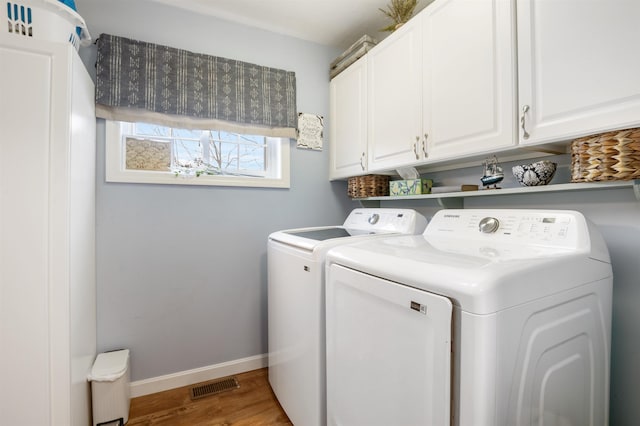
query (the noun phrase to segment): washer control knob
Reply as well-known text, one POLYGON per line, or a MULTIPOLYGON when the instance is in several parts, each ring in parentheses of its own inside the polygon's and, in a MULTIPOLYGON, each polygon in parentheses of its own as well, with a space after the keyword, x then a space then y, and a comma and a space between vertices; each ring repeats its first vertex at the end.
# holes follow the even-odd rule
POLYGON ((380 217, 379 214, 375 213, 368 218, 368 220, 369 224, 374 225, 378 222, 380 217))
POLYGON ((496 232, 499 227, 499 223, 500 224, 498 219, 493 217, 486 217, 482 219, 481 219, 479 223, 479 231, 483 233, 492 233, 496 232))

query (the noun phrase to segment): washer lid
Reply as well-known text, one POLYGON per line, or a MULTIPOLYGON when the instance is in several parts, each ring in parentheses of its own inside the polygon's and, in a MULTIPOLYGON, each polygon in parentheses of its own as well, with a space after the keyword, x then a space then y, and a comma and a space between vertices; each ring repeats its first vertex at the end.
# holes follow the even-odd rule
POLYGON ((270 235, 269 239, 275 241, 305 250, 312 251, 320 247, 326 247, 346 243, 348 239, 353 239, 359 237, 377 234, 392 234, 384 231, 369 231, 354 229, 348 229, 342 226, 333 226, 331 227, 315 227, 286 230, 275 232, 270 235))
POLYGON ((347 237, 364 233, 362 231, 354 230, 350 230, 343 227, 328 227, 326 228, 318 228, 299 230, 282 231, 283 233, 295 236, 318 241, 324 241, 330 239, 347 237))
POLYGON ((413 209, 359 208, 352 211, 342 226, 332 226, 301 228, 285 230, 272 233, 269 239, 311 251, 320 245, 326 246, 330 240, 341 239, 377 234, 421 234, 426 226, 426 218, 413 209))

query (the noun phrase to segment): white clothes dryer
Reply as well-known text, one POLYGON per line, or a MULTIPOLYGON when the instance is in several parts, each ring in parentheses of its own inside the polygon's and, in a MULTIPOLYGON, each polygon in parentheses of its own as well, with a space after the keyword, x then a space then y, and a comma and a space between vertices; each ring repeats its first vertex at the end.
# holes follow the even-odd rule
POLYGON ((342 244, 384 236, 422 233, 427 222, 425 217, 410 209, 357 208, 353 210, 342 225, 285 230, 270 234, 268 242, 268 310, 269 382, 278 400, 290 419, 295 425, 308 426, 324 426, 326 422, 325 329, 324 261, 326 252, 331 248, 342 244))
POLYGON ((329 251, 326 260, 327 408, 329 425, 421 425, 504 426, 535 425, 578 426, 608 424, 609 401, 612 275, 608 250, 598 230, 578 212, 529 210, 441 210, 431 219, 423 235, 391 238, 339 246, 329 251))

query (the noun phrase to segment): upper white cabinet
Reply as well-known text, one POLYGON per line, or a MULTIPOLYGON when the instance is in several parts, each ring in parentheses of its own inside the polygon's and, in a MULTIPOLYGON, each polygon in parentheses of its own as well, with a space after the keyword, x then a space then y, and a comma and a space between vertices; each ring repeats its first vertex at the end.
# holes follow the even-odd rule
POLYGON ((367 55, 353 64, 334 78, 330 84, 330 179, 338 179, 361 174, 367 170, 366 160, 367 142, 367 55))
POLYGON ((418 161, 422 158, 422 81, 422 19, 412 19, 374 48, 368 54, 368 171, 391 169, 418 161))
MULTIPOLYGON (((367 172, 391 171, 403 166, 428 164, 512 148, 567 142, 575 138, 610 130, 640 125, 640 56, 633 53, 640 42, 640 0, 436 0, 368 53, 367 92, 367 172)), ((362 145, 357 146, 359 156, 345 157, 353 166, 362 156, 362 145)), ((349 148, 341 147, 335 152, 338 157, 349 148)), ((361 126, 361 121, 351 120, 353 125, 361 126)), ((362 138, 350 137, 360 145, 362 138)), ((332 164, 341 164, 339 157, 332 164)))
POLYGON ((369 74, 368 163, 370 172, 474 153, 511 146, 517 143, 515 101, 516 77, 514 24, 515 20, 512 0, 437 0, 369 53, 369 74))
POLYGON ((515 39, 514 34, 515 12, 512 0, 437 0, 421 13, 423 32, 423 91, 424 125, 429 159, 451 158, 462 155, 487 151, 515 145, 518 140, 514 125, 516 102, 515 96, 516 84, 515 39))
POLYGON ((519 114, 520 143, 531 144, 566 140, 611 129, 637 126, 640 121, 640 56, 634 53, 640 43, 640 0, 570 0, 556 1, 534 0, 518 0, 517 20, 518 32, 519 114))

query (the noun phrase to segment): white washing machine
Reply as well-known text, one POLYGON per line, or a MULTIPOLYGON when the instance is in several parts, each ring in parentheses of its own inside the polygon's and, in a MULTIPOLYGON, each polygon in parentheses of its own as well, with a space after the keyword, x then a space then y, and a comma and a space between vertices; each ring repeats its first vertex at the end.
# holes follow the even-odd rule
POLYGON ((340 246, 329 251, 326 258, 327 384, 328 424, 350 426, 396 425, 409 426, 418 425, 507 426, 532 425, 579 426, 608 424, 612 274, 608 250, 598 230, 578 212, 529 210, 441 210, 432 218, 423 235, 398 237, 340 246))
POLYGON ((361 240, 368 240, 376 237, 405 234, 420 234, 426 227, 426 218, 412 209, 372 209, 360 208, 352 211, 342 226, 331 226, 296 229, 275 232, 268 237, 268 308, 269 382, 278 400, 292 422, 300 426, 326 425, 326 410, 324 274, 325 253, 332 247, 361 240))

